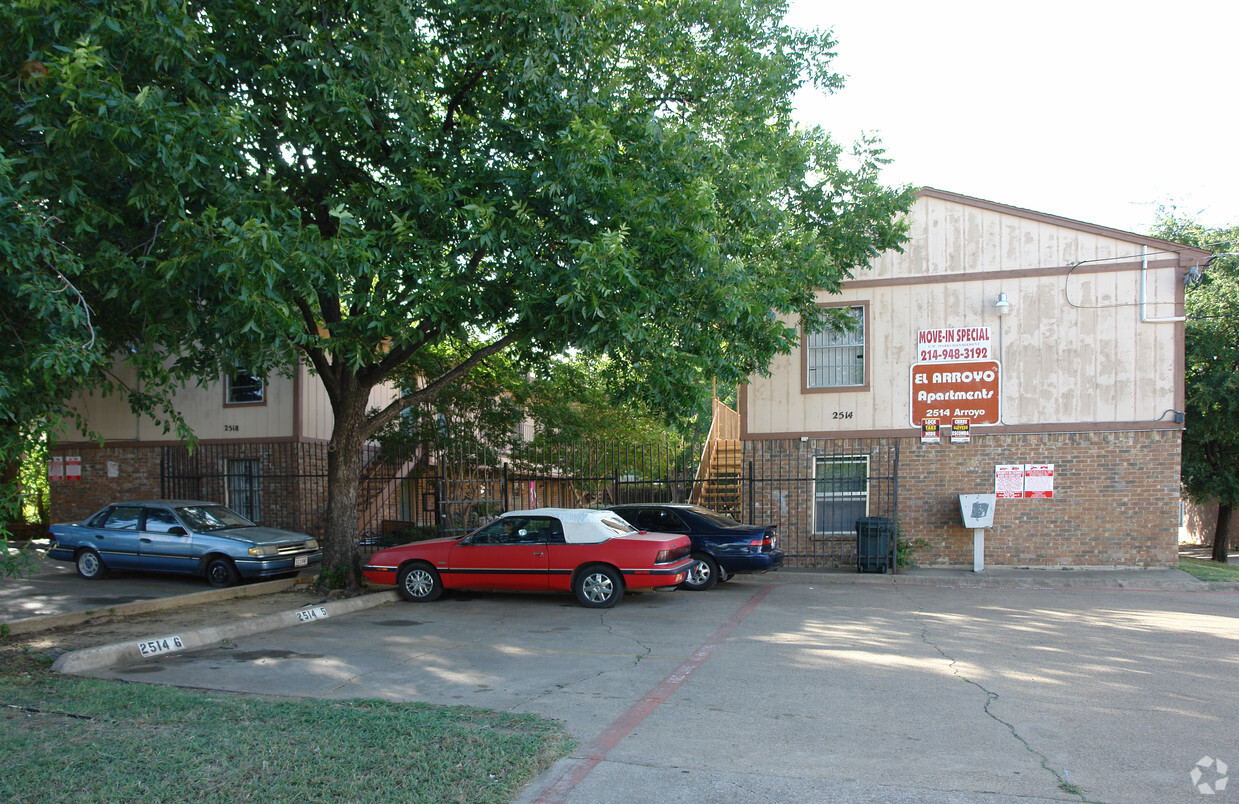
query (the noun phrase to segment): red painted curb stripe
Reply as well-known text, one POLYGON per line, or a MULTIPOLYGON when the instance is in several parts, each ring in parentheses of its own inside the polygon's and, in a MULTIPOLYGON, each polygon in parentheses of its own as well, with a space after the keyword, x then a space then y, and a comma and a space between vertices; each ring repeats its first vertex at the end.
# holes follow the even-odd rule
POLYGON ((535 804, 561 804, 572 791, 610 752, 678 689, 712 654, 779 584, 770 584, 759 590, 726 622, 686 660, 650 692, 634 704, 577 754, 574 760, 554 783, 535 800, 535 804))

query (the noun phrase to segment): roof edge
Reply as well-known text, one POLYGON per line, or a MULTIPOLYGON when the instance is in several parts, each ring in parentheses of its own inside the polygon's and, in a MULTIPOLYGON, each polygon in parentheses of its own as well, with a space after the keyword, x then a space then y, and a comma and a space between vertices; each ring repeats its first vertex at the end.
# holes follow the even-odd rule
POLYGON ((1212 251, 1175 242, 1032 210, 969 196, 922 185, 915 193, 916 197, 928 197, 953 202, 1045 223, 1061 226, 1137 244, 1150 246, 1169 251, 1175 251, 1191 260, 1199 261, 1213 255, 1212 251))

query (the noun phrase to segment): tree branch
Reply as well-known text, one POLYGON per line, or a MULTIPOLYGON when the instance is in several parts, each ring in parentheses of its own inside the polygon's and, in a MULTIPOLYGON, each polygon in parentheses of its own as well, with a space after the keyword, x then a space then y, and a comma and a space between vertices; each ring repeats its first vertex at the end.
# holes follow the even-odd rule
POLYGON ((402 396, 377 413, 368 418, 365 428, 365 438, 370 439, 404 410, 418 404, 433 401, 445 387, 466 374, 488 357, 502 351, 520 339, 517 335, 509 334, 492 343, 478 349, 468 358, 418 390, 402 396))

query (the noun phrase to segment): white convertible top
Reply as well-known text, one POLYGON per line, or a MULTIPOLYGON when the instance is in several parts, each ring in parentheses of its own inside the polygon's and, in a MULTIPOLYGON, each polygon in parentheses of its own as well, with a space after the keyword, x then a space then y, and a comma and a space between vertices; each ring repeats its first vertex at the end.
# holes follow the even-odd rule
POLYGON ((600 543, 612 538, 637 532, 635 528, 614 512, 590 509, 547 508, 511 511, 504 513, 500 517, 525 516, 539 516, 555 518, 563 525, 565 542, 572 544, 600 543))

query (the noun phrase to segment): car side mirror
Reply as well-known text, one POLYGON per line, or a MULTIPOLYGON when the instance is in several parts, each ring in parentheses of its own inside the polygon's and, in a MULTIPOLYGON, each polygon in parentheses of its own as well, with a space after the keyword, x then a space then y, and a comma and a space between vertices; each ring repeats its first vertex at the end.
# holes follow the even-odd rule
POLYGON ((183 536, 188 536, 188 533, 184 527, 178 526, 174 526, 169 528, 168 532, 170 535, 183 536))

